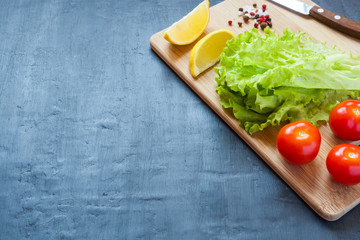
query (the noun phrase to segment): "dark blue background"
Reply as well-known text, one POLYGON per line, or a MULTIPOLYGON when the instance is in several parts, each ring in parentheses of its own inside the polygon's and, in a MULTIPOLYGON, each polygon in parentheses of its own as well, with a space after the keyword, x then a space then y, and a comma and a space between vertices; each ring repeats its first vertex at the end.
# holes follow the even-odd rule
MULTIPOLYGON (((150 48, 149 41, 151 35, 165 28, 194 8, 200 2, 191 0, 165 1, 160 0, 144 1, 123 0, 119 1, 35 0, 1 0, 0 5, 0 240, 29 239, 251 239, 360 239, 360 207, 356 208, 336 222, 327 222, 319 217, 173 72, 150 48)), ((358 21, 360 5, 358 0, 345 1, 316 0, 324 7, 358 21)), ((220 1, 211 1, 212 6, 220 1)))

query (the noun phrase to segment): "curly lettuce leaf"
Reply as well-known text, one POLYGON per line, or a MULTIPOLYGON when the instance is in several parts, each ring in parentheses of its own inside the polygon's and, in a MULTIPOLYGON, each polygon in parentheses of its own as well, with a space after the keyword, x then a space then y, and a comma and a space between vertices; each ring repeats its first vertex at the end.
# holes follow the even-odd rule
POLYGON ((351 55, 333 48, 328 48, 322 43, 316 43, 309 37, 304 37, 304 32, 294 33, 287 29, 284 32, 283 36, 278 36, 272 31, 267 28, 262 36, 257 29, 247 31, 228 41, 226 46, 220 57, 220 65, 215 69, 217 85, 216 89, 220 97, 221 104, 225 108, 232 108, 234 115, 239 121, 240 124, 250 135, 269 126, 279 125, 282 121, 290 121, 305 120, 317 125, 318 121, 327 120, 331 109, 339 102, 351 98, 358 98, 360 88, 360 57, 351 55))

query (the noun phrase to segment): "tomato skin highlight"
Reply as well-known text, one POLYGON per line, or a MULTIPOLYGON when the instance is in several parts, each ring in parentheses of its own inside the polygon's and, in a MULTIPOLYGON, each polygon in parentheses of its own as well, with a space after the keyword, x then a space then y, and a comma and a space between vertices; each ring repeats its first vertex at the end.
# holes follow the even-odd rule
POLYGON ((298 121, 285 125, 279 132, 277 136, 276 142, 278 150, 283 157, 289 162, 293 164, 300 165, 308 163, 315 159, 318 154, 320 148, 321 140, 321 136, 319 130, 315 126, 308 122, 304 121, 298 121))
POLYGON ((326 164, 328 171, 334 180, 339 183, 345 185, 354 185, 360 183, 360 147, 356 145, 350 144, 341 144, 334 147, 329 153, 326 160, 326 164))
POLYGON ((332 131, 335 135, 342 139, 351 141, 360 140, 360 102, 353 100, 348 100, 338 104, 338 105, 334 107, 329 116, 329 124, 332 131))

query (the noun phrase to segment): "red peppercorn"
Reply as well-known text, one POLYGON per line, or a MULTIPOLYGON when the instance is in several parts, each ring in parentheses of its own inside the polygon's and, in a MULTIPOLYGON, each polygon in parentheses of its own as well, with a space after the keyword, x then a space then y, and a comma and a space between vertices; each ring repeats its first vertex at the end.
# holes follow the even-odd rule
POLYGON ((238 22, 239 27, 242 27, 242 22, 238 22))
POLYGON ((250 12, 250 15, 253 16, 256 14, 254 12, 250 12))
POLYGON ((265 19, 266 19, 270 17, 269 15, 265 15, 265 19))
POLYGON ((249 12, 247 11, 243 12, 246 14, 249 12))
POLYGON ((232 21, 230 20, 229 19, 228 23, 231 27, 232 24, 232 21))
POLYGON ((262 7, 263 10, 265 10, 267 6, 265 5, 267 4, 263 4, 262 7))
POLYGON ((258 27, 258 23, 255 23, 254 26, 256 29, 258 27))
POLYGON ((257 13, 258 12, 258 8, 255 12, 257 13))

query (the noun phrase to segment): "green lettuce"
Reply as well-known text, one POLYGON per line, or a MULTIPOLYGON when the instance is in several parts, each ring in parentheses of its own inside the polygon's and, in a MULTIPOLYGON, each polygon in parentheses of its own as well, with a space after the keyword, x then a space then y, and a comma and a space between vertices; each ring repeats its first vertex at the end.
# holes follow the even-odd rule
POLYGON ((316 43, 309 37, 305 37, 303 32, 294 33, 287 29, 283 31, 283 36, 276 35, 274 31, 266 27, 264 36, 258 30, 254 28, 229 40, 223 52, 220 56, 220 65, 214 69, 217 74, 215 78, 218 85, 216 89, 220 97, 221 104, 225 108, 231 108, 235 117, 239 120, 239 123, 250 135, 269 126, 279 125, 282 121, 290 121, 305 120, 317 125, 319 121, 327 121, 331 110, 336 104, 350 98, 358 98, 360 87, 360 56, 355 56, 334 48, 327 48, 324 43, 316 43))

